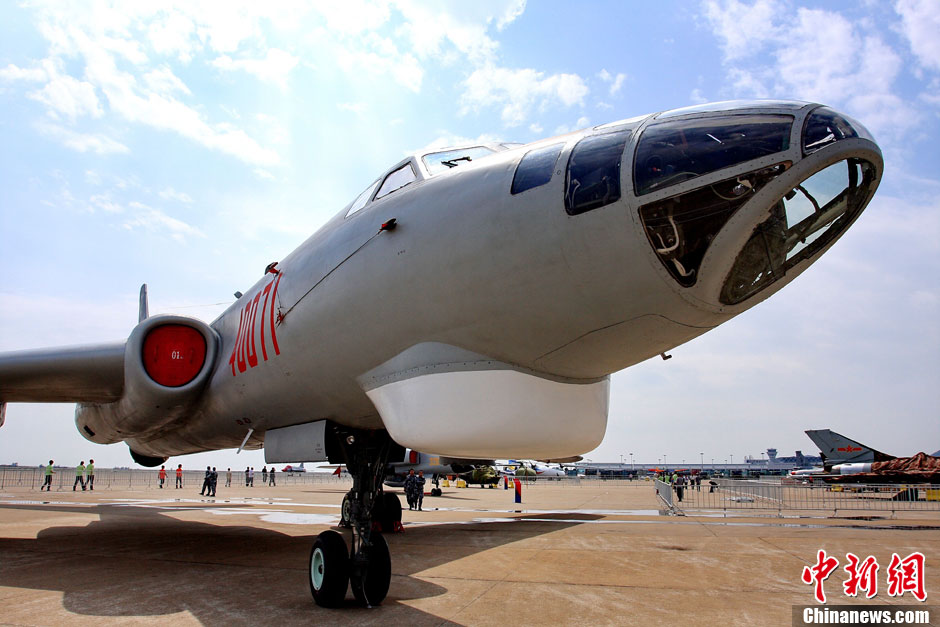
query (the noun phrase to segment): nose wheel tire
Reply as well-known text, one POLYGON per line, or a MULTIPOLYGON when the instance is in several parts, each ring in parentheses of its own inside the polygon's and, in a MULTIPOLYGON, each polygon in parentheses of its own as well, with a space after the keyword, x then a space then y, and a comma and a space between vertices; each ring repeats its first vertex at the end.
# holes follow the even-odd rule
POLYGON ((388 545, 382 534, 374 531, 371 536, 366 559, 352 575, 350 581, 354 597, 360 603, 366 606, 377 606, 386 598, 389 589, 391 577, 391 563, 388 545))
POLYGON ((348 528, 352 528, 351 499, 352 501, 351 491, 345 494, 341 506, 341 517, 340 526, 348 528))
POLYGON ((346 543, 342 536, 334 531, 326 531, 318 535, 312 548, 309 563, 309 579, 311 592, 316 604, 325 607, 338 607, 343 604, 349 582, 349 560, 346 543))

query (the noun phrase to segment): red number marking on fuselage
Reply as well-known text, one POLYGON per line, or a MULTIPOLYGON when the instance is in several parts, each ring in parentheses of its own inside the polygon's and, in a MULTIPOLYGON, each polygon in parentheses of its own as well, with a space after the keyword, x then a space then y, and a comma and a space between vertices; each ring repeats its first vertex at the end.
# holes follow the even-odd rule
POLYGON ((278 274, 276 278, 270 282, 250 300, 240 312, 240 321, 235 343, 229 361, 234 376, 258 365, 259 361, 256 346, 255 334, 256 325, 260 333, 262 361, 268 361, 265 339, 265 328, 270 330, 271 340, 275 356, 280 354, 275 325, 275 306, 277 295, 277 287, 282 275, 278 274), (261 303, 260 312, 259 317, 259 303, 261 303), (260 299, 264 296, 263 303, 260 299), (266 316, 268 309, 270 313, 266 316), (236 364, 238 369, 236 373, 236 364))

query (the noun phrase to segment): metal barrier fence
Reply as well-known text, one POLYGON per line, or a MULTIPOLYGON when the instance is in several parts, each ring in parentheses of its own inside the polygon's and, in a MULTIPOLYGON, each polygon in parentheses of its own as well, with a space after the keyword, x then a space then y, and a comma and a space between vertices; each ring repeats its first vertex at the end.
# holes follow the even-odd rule
MULTIPOLYGON (((158 470, 148 469, 102 469, 96 469, 94 480, 94 489, 101 490, 159 489, 158 470)), ((38 490, 43 486, 45 474, 43 468, 6 467, 0 469, 0 489, 29 489, 38 490)), ((332 484, 342 486, 351 485, 351 479, 348 475, 336 476, 325 473, 286 473, 278 472, 274 474, 276 486, 286 486, 332 484)), ((81 485, 76 485, 75 468, 56 468, 52 478, 51 491, 71 491, 73 487, 80 491, 81 485)), ((205 470, 185 470, 183 474, 183 488, 199 489, 203 486, 205 470)), ((246 486, 246 471, 232 471, 231 486, 246 486)), ((168 468, 164 487, 174 489, 176 482, 175 468, 168 468)), ((261 471, 256 470, 254 474, 253 486, 258 487, 267 485, 263 479, 261 471)), ((226 487, 226 470, 219 470, 218 487, 226 487)))
POLYGON ((673 493, 673 489, 671 485, 662 481, 657 479, 655 482, 655 489, 658 497, 665 506, 672 511, 674 511, 673 493))
POLYGON ((671 486, 674 496, 673 502, 679 510, 778 510, 813 510, 838 512, 843 511, 880 511, 885 512, 930 511, 940 511, 940 485, 871 484, 786 484, 777 482, 717 479, 704 481, 699 486, 671 486))

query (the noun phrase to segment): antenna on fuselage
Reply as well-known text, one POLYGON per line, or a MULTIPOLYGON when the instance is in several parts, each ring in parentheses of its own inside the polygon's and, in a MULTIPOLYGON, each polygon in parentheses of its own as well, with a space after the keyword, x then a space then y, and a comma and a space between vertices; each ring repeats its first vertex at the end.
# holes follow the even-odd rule
POLYGON ((138 323, 142 322, 149 317, 149 308, 147 284, 145 283, 140 287, 139 304, 139 318, 138 323))

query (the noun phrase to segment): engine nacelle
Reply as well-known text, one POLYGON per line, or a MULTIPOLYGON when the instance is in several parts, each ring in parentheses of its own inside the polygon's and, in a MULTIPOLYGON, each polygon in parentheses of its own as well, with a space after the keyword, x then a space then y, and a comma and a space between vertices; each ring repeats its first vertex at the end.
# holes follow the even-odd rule
POLYGON ((146 437, 183 418, 200 395, 210 377, 217 359, 220 341, 216 332, 201 320, 173 315, 161 315, 145 319, 132 332, 125 346, 124 365, 124 392, 121 400, 105 404, 79 404, 76 409, 76 424, 81 434, 93 442, 105 444, 118 442, 126 439, 146 437))

